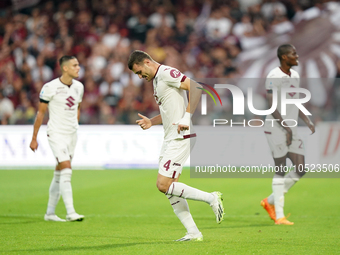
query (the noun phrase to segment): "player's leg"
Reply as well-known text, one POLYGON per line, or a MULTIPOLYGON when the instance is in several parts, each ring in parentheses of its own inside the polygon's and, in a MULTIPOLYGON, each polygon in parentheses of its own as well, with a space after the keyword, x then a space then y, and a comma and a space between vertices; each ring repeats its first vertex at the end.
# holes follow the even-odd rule
POLYGON ((62 171, 62 176, 65 178, 64 181, 62 189, 62 194, 65 205, 67 212, 66 220, 69 221, 81 221, 86 217, 83 215, 77 214, 74 208, 73 201, 73 195, 71 183, 71 178, 72 174, 71 163, 74 156, 74 153, 77 141, 77 133, 73 133, 75 134, 69 135, 69 137, 67 147, 68 156, 69 162, 68 160, 69 165, 65 165, 62 171))
POLYGON ((283 168, 280 168, 286 165, 285 163, 286 161, 286 156, 282 158, 278 158, 274 159, 275 163, 275 164, 278 168, 274 176, 272 183, 273 194, 275 209, 275 218, 276 216, 275 224, 278 225, 293 225, 294 223, 287 220, 287 219, 284 215, 284 187, 285 177, 284 179, 285 172, 283 168))
MULTIPOLYGON (((262 200, 261 204, 268 213, 270 218, 274 220, 276 224, 280 224, 276 222, 280 219, 280 223, 285 218, 284 213, 283 207, 284 209, 284 175, 285 173, 283 168, 286 164, 286 156, 288 152, 288 147, 286 144, 286 138, 284 133, 276 132, 278 133, 272 133, 266 135, 268 143, 272 152, 274 160, 275 166, 275 173, 272 182, 272 193, 269 197, 262 200)), ((285 220, 282 224, 289 223, 285 220)))
MULTIPOLYGON (((181 222, 187 231, 187 235, 182 238, 176 241, 186 241, 195 240, 200 241, 204 239, 201 233, 198 229, 194 221, 190 212, 188 204, 185 198, 180 197, 172 195, 166 195, 170 203, 173 208, 174 212, 181 222)), ((171 177, 162 176, 159 172, 157 180, 157 186, 159 190, 164 194, 166 190, 166 187, 170 186, 172 182, 178 181, 179 175, 175 178, 169 178, 171 177)))
MULTIPOLYGON (((288 152, 288 157, 292 162, 295 167, 295 169, 291 171, 287 174, 285 174, 284 179, 284 194, 286 194, 291 187, 302 177, 306 173, 304 167, 305 163, 304 155, 293 153, 288 152)), ((271 204, 275 203, 274 202, 274 198, 272 193, 268 198, 268 202, 271 204)))
MULTIPOLYGON (((182 238, 175 241, 190 241, 192 240, 197 241, 201 241, 203 240, 203 236, 201 232, 198 229, 194 221, 190 212, 188 204, 186 199, 179 197, 168 195, 167 194, 167 199, 168 197, 170 203, 173 208, 174 212, 181 222, 186 229, 187 231, 187 235, 182 238)), ((173 181, 177 182, 179 178, 179 176, 173 181)))
POLYGON ((291 145, 289 146, 288 157, 292 162, 295 167, 296 168, 292 171, 291 171, 285 176, 284 193, 287 193, 290 188, 302 177, 303 177, 306 172, 305 168, 304 145, 302 139, 301 139, 297 136, 292 138, 294 139, 293 140, 291 145))
POLYGON ((55 170, 54 172, 54 176, 51 183, 49 190, 49 197, 47 211, 44 217, 45 221, 57 221, 64 222, 65 220, 60 218, 56 215, 55 214, 55 210, 57 205, 60 198, 60 172, 57 165, 55 170))
POLYGON ((180 197, 187 199, 206 202, 206 203, 210 204, 212 203, 214 199, 214 195, 211 193, 206 192, 192 187, 180 182, 174 182, 174 179, 164 176, 163 175, 159 173, 157 179, 157 187, 161 192, 166 194, 167 195, 175 196, 180 197))
MULTIPOLYGON (((287 155, 288 157, 296 167, 296 168, 284 176, 284 180, 283 195, 285 195, 288 191, 305 173, 304 164, 305 166, 304 155, 304 151, 303 142, 299 137, 295 135, 293 138, 291 145, 289 146, 287 155)), ((290 222, 284 217, 281 218, 277 217, 277 221, 274 223, 278 224, 293 225, 293 222, 290 222)))
POLYGON ((286 164, 286 156, 279 158, 274 158, 275 166, 277 167, 272 181, 273 200, 275 207, 275 211, 276 219, 279 219, 284 217, 284 209, 283 211, 284 203, 284 191, 283 193, 284 187, 284 177, 285 171, 284 173, 283 168, 286 164))
POLYGON ((63 199, 67 212, 66 221, 80 221, 84 219, 84 216, 76 213, 74 208, 73 201, 73 195, 71 183, 72 172, 71 165, 71 160, 73 156, 76 142, 77 138, 76 134, 70 135, 65 135, 53 134, 49 136, 49 143, 52 150, 58 162, 57 168, 60 173, 60 182, 59 186, 61 195, 63 199))
POLYGON ((58 163, 58 167, 60 170, 60 191, 66 208, 67 214, 66 219, 69 221, 81 220, 84 218, 79 215, 76 212, 74 208, 73 199, 73 193, 71 183, 72 172, 70 159, 69 160, 58 163))
POLYGON ((174 196, 182 198, 206 202, 212 207, 214 212, 216 216, 216 220, 219 224, 223 220, 224 212, 221 196, 222 194, 218 192, 209 193, 192 187, 180 182, 173 180, 178 179, 181 173, 183 165, 186 161, 190 153, 190 142, 194 143, 189 140, 173 140, 168 143, 165 150, 164 149, 164 154, 160 161, 159 168, 159 172, 157 180, 157 186, 159 190, 167 195, 174 196))

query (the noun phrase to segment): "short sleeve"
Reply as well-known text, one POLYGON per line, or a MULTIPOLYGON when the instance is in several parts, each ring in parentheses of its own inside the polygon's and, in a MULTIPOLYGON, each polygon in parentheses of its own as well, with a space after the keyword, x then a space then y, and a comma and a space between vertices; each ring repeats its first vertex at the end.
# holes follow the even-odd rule
POLYGON ((184 75, 178 70, 174 68, 166 68, 162 73, 162 78, 164 82, 168 85, 173 87, 180 88, 181 84, 186 78, 186 76, 184 75))
POLYGON ((84 93, 84 86, 83 85, 79 87, 81 87, 81 89, 79 97, 79 103, 83 101, 82 100, 84 93))
POLYGON ((50 102, 52 100, 54 93, 54 92, 51 85, 49 84, 45 84, 42 88, 39 96, 40 100, 44 102, 50 102))
POLYGON ((269 74, 266 79, 265 86, 267 91, 268 90, 272 90, 274 88, 279 88, 281 79, 282 78, 278 78, 274 76, 276 75, 271 75, 269 74))

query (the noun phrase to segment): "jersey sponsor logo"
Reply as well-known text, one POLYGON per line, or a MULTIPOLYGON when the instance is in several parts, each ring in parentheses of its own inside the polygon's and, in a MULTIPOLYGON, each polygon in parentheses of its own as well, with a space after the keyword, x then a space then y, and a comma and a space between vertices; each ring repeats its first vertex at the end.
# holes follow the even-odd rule
POLYGON ((173 166, 181 166, 181 164, 177 163, 173 163, 173 166))
POLYGON ((176 70, 177 69, 172 69, 170 72, 170 74, 173 78, 177 78, 181 75, 180 71, 176 70))
POLYGON ((75 105, 74 101, 76 100, 71 96, 70 96, 65 100, 69 103, 66 103, 67 107, 68 105, 69 107, 70 108, 75 105))

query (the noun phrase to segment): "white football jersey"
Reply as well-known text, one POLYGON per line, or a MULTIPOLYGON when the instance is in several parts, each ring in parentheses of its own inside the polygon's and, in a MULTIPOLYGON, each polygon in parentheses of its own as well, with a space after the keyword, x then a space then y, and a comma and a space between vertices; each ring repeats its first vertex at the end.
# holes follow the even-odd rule
POLYGON ((78 108, 79 104, 82 100, 84 92, 84 87, 82 83, 76 80, 72 80, 72 84, 73 85, 69 86, 61 82, 59 78, 57 78, 45 84, 42 88, 40 94, 40 101, 43 102, 48 103, 49 113, 49 120, 47 124, 47 133, 51 132, 55 133, 66 134, 72 134, 77 130, 79 125, 77 117, 78 113, 78 108))
MULTIPOLYGON (((300 88, 300 77, 298 73, 294 70, 290 68, 290 75, 282 71, 280 67, 277 67, 271 71, 270 71, 266 79, 266 90, 272 90, 273 88, 277 88, 277 109, 281 115, 284 120, 291 119, 298 121, 299 109, 296 105, 292 104, 286 104, 286 115, 282 115, 281 102, 281 88, 300 88)), ((299 93, 292 92, 285 95, 287 99, 299 98, 299 93)), ((273 125, 271 121, 266 121, 265 126, 265 131, 271 131, 273 125)), ((278 121, 274 121, 274 128, 277 128, 283 130, 283 128, 278 121)), ((293 121, 284 121, 290 126, 292 126, 296 123, 293 121)), ((274 119, 273 115, 267 115, 266 120, 274 119)), ((293 133, 297 132, 296 131, 296 127, 291 127, 293 133)))
POLYGON ((177 131, 178 126, 172 124, 179 121, 185 114, 188 103, 187 95, 186 91, 180 88, 181 83, 186 79, 186 76, 176 69, 165 65, 160 65, 153 80, 154 96, 156 101, 159 106, 160 112, 162 118, 162 122, 164 130, 164 139, 165 141, 173 139, 181 138, 185 135, 193 134, 192 126, 192 122, 188 131, 181 131, 179 135, 177 131))

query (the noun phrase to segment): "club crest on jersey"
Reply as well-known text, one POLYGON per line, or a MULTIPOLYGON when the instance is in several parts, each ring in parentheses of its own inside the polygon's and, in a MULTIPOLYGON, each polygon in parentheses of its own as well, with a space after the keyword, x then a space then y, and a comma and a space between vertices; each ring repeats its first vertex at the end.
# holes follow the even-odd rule
POLYGON ((68 105, 69 107, 70 108, 75 105, 74 101, 76 100, 71 96, 70 96, 65 100, 69 103, 66 103, 67 107, 68 105))
POLYGON ((181 74, 180 71, 176 70, 177 69, 172 69, 170 72, 171 77, 176 78, 178 78, 180 75, 181 74))

